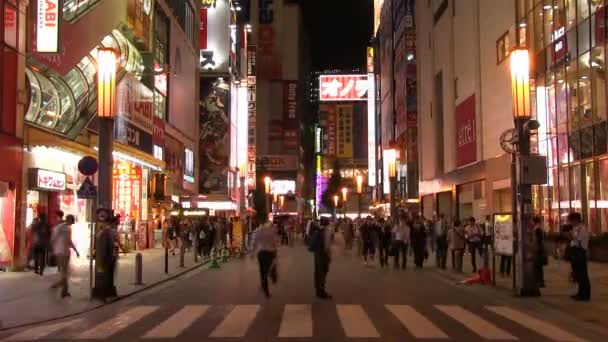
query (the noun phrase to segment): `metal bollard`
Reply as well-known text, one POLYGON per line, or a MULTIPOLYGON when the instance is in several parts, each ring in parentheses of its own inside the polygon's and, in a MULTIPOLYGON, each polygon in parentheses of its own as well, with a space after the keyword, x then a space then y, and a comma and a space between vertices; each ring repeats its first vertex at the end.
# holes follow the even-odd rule
POLYGON ((193 240, 192 244, 193 248, 193 259, 195 264, 198 263, 198 249, 199 251, 198 244, 198 239, 199 233, 195 232, 196 233, 194 237, 193 235, 193 240))
POLYGON ((184 268, 185 266, 185 247, 182 243, 180 247, 180 268, 184 268))
POLYGON ((165 247, 165 274, 168 274, 168 249, 169 248, 165 247))
POLYGON ((135 259, 135 285, 143 285, 143 258, 141 253, 137 253, 135 259))

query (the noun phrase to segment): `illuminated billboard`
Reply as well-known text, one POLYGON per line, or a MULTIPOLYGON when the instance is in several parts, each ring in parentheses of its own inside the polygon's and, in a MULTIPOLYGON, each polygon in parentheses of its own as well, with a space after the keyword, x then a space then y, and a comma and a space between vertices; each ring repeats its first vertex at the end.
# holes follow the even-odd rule
POLYGON ((36 51, 43 53, 58 53, 59 33, 59 20, 60 16, 59 11, 59 0, 38 0, 37 4, 36 37, 36 51))
POLYGON ((368 75, 321 75, 319 77, 320 101, 367 101, 368 93, 368 75))
POLYGON ((293 194, 295 193, 296 184, 294 180, 273 180, 271 184, 271 190, 272 194, 280 195, 293 194))

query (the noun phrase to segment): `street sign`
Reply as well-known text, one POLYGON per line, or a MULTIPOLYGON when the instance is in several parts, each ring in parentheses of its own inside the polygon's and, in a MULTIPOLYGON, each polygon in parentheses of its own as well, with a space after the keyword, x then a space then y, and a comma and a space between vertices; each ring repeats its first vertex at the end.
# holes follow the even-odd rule
POLYGON ((97 189, 89 177, 87 177, 82 184, 78 190, 77 193, 78 198, 83 199, 96 199, 97 197, 97 189))
POLYGON ((93 157, 89 156, 85 156, 80 160, 78 164, 78 168, 79 172, 86 176, 91 176, 95 174, 98 170, 98 164, 97 160, 93 157))
POLYGON ((514 231, 513 214, 509 213, 505 213, 503 214, 494 214, 494 249, 497 255, 513 256, 514 238, 514 231))

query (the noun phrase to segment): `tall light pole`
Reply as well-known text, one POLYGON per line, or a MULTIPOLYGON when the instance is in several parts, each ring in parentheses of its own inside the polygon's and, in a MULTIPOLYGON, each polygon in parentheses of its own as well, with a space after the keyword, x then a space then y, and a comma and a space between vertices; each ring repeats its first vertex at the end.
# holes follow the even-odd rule
POLYGON ((518 294, 522 296, 539 296, 540 292, 535 278, 534 265, 534 259, 532 253, 533 248, 532 205, 532 185, 524 178, 522 164, 523 159, 530 156, 530 127, 531 119, 530 108, 529 51, 524 48, 517 48, 511 52, 510 59, 514 124, 517 138, 517 150, 512 153, 511 174, 513 198, 513 221, 517 223, 517 248, 515 264, 517 268, 515 287, 518 294))
POLYGON ((333 218, 335 222, 337 214, 337 209, 339 200, 339 196, 338 195, 334 195, 333 197, 334 203, 334 213, 333 218))
POLYGON ((240 191, 240 210, 239 215, 241 219, 241 222, 244 222, 244 219, 246 215, 246 191, 245 184, 247 169, 246 170, 246 165, 244 163, 240 165, 239 169, 240 191))
MULTIPOLYGON (((99 124, 98 157, 99 162, 97 208, 105 210, 107 216, 103 222, 99 222, 98 229, 104 228, 112 208, 112 201, 113 137, 116 95, 116 79, 117 57, 116 50, 109 48, 98 48, 97 55, 97 113, 99 124)), ((109 271, 113 268, 107 264, 107 248, 108 242, 103 239, 108 239, 107 234, 100 234, 96 242, 95 281, 92 296, 101 299, 115 295, 116 291, 113 280, 115 276, 109 271)))
POLYGON ((363 176, 359 174, 356 178, 357 187, 358 203, 358 216, 360 219, 361 215, 361 202, 362 192, 363 176))
POLYGON ((344 218, 346 218, 347 203, 347 199, 348 189, 345 187, 344 186, 341 190, 342 195, 343 205, 344 218))
POLYGON ((396 177, 397 173, 396 171, 397 165, 396 167, 397 159, 397 151, 393 147, 389 149, 385 150, 384 156, 387 160, 389 169, 389 175, 390 189, 389 193, 390 199, 390 217, 394 219, 396 218, 396 214, 397 210, 396 205, 396 177))
POLYGON ((267 175, 264 179, 265 191, 266 203, 266 207, 268 211, 267 215, 268 214, 269 216, 272 212, 272 209, 270 200, 271 192, 271 183, 272 181, 270 177, 268 176, 267 175))

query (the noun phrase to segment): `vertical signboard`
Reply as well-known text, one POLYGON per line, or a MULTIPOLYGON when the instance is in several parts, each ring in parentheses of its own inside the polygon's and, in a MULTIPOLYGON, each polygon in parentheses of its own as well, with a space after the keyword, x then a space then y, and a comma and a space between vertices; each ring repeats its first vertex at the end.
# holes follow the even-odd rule
POLYGON ((229 66, 230 43, 231 37, 230 35, 231 31, 229 27, 230 23, 230 1, 217 1, 212 5, 203 4, 203 7, 206 11, 206 25, 203 32, 200 32, 201 35, 205 35, 206 44, 200 48, 200 66, 203 72, 228 72, 229 66))
POLYGON ((335 106, 331 105, 333 106, 328 106, 327 117, 327 151, 326 155, 331 157, 336 155, 336 119, 335 106))
POLYGON ((280 79, 282 74, 282 67, 278 42, 280 35, 276 28, 277 16, 277 6, 282 6, 282 2, 271 0, 258 0, 259 5, 257 35, 258 63, 259 72, 257 76, 264 80, 280 79))
POLYGON ((208 18, 207 12, 207 8, 201 8, 200 13, 200 27, 199 31, 200 49, 202 50, 206 50, 207 48, 208 18))
POLYGON ((59 34, 60 12, 60 0, 37 0, 36 34, 36 51, 42 53, 57 53, 59 45, 59 34))
POLYGON ((456 124, 456 161, 457 167, 463 166, 477 161, 476 132, 475 94, 470 96, 456 107, 456 116, 455 120, 456 124))
POLYGON ((130 215, 135 221, 140 218, 142 192, 142 171, 141 167, 127 162, 115 162, 113 170, 113 210, 124 220, 130 215))
POLYGON ((337 121, 337 158, 353 158, 353 130, 352 126, 353 122, 353 105, 336 105, 337 121))
POLYGON ((114 138, 120 142, 129 145, 149 154, 153 154, 153 129, 154 93, 133 76, 126 74, 116 87, 116 116, 114 128, 114 138))
POLYGON ((256 145, 257 141, 256 134, 256 81, 256 46, 247 46, 247 75, 248 109, 248 143, 247 154, 248 164, 247 181, 249 190, 255 190, 256 186, 256 145))
POLYGON ((297 92, 298 85, 297 81, 285 81, 283 84, 283 129, 284 139, 283 143, 285 148, 290 149, 294 149, 298 147, 298 125, 297 106, 297 92))

